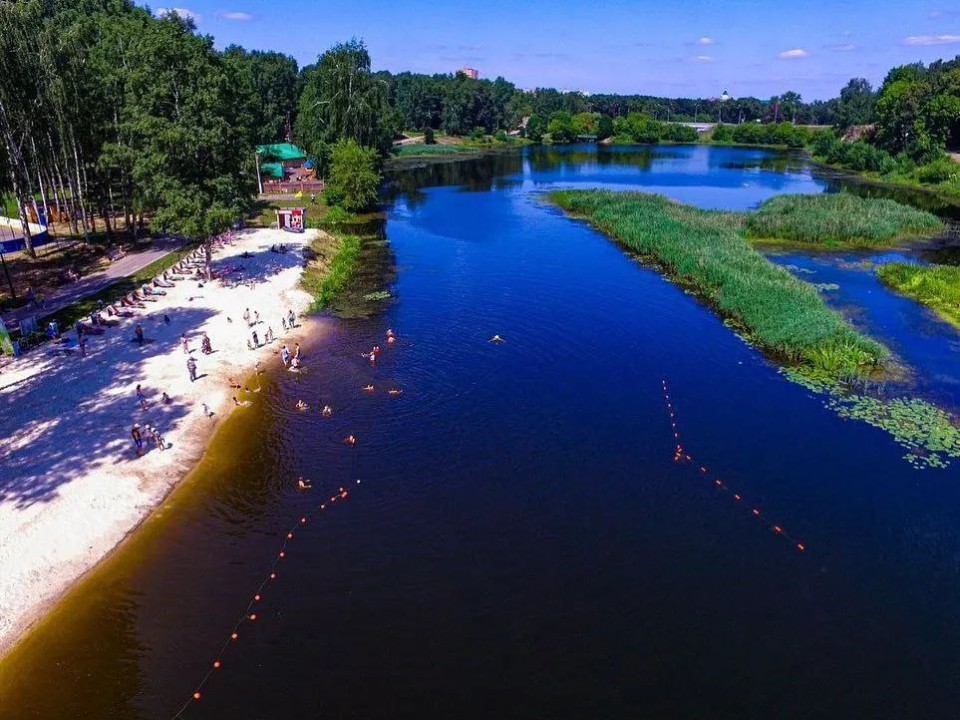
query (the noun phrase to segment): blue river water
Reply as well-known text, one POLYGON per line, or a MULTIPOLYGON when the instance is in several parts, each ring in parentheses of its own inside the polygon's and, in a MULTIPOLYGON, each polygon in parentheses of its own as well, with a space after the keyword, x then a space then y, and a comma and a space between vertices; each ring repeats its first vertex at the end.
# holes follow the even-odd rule
MULTIPOLYGON (((650 190, 710 208, 747 209, 776 193, 834 191, 835 181, 814 175, 801 158, 758 150, 678 147, 598 151, 593 147, 533 150, 404 171, 391 186, 384 233, 395 274, 380 313, 324 321, 325 337, 308 348, 306 374, 273 373, 237 434, 239 441, 175 499, 161 520, 52 620, 36 632, 0 691, 0 718, 169 718, 188 700, 271 562, 291 520, 310 514, 258 609, 258 621, 244 624, 217 673, 182 717, 221 720, 244 718, 953 718, 960 703, 960 492, 957 469, 916 471, 887 433, 839 416, 808 390, 791 383, 696 300, 626 255, 615 243, 543 202, 544 190, 573 186, 650 190), (698 463, 674 463, 674 439, 661 388, 667 379, 682 441, 698 463), (316 516, 316 503, 342 485, 351 497, 316 516), (313 479, 314 491, 297 493, 291 482, 300 473, 313 479), (384 348, 376 365, 360 355, 377 341, 384 348), (312 404, 309 414, 292 409, 298 397, 312 404), (314 411, 327 402, 336 409, 331 419, 314 411), (387 327, 400 339, 386 346, 387 327)), ((893 295, 876 304, 862 299, 883 289, 840 264, 793 254, 776 261, 813 271, 811 282, 837 282, 837 307, 862 305, 854 320, 888 339, 916 370, 923 394, 956 402, 955 333, 926 315, 928 326, 910 324, 923 313, 893 295)))

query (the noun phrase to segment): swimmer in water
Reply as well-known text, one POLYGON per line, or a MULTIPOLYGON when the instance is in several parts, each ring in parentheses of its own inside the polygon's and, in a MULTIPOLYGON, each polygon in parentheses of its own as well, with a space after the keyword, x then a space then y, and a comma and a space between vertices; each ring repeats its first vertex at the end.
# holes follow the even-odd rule
POLYGON ((349 435, 344 439, 344 443, 352 446, 356 444, 356 439, 353 435, 349 435))
POLYGON ((371 352, 368 357, 369 357, 369 361, 372 363, 376 363, 376 353, 372 352, 371 352))
POLYGON ((391 329, 387 329, 386 333, 386 337, 391 338, 389 337, 394 337, 394 331, 391 329))
POLYGON ((297 482, 298 486, 298 489, 303 490, 307 490, 311 489, 311 482, 301 476, 299 477, 297 482))
POLYGON ((298 400, 296 404, 296 408, 301 411, 304 411, 308 409, 308 405, 302 400, 298 400))
POLYGON ((362 388, 363 390, 369 392, 373 392, 374 390, 374 385, 370 384, 371 385, 367 385, 362 388))
POLYGON ((502 337, 497 334, 495 334, 490 340, 489 342, 496 343, 502 343, 506 341, 502 338, 502 337))
POLYGON ((375 345, 372 349, 372 354, 375 354, 373 355, 379 354, 380 350, 380 346, 379 345, 375 345))
POLYGON ((329 417, 332 415, 333 411, 331 406, 327 405, 325 405, 322 410, 321 412, 324 417, 329 417))
POLYGON ((403 391, 399 389, 394 388, 389 390, 388 389, 388 394, 393 396, 397 396, 401 395, 403 391))

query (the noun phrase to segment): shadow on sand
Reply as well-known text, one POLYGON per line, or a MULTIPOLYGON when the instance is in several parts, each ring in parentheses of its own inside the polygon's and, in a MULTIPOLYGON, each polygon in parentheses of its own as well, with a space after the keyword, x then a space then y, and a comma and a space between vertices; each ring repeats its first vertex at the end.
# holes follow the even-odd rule
MULTIPOLYGON (((13 502, 18 509, 52 499, 60 486, 104 464, 138 463, 130 433, 133 423, 156 426, 163 435, 194 407, 175 392, 152 384, 146 367, 153 358, 177 350, 181 334, 201 325, 214 314, 210 310, 176 306, 163 311, 171 317, 171 324, 163 322, 163 312, 132 318, 89 339, 87 357, 81 358, 73 341, 72 350, 48 344, 25 358, 41 368, 24 381, 0 386, 0 436, 10 450, 0 461, 0 502, 13 502), (141 346, 132 340, 135 324, 142 324, 148 341, 141 346), (148 401, 148 409, 141 409, 134 389, 139 382, 148 401), (161 402, 163 391, 169 391, 170 403, 161 402)), ((144 454, 160 452, 149 436, 144 437, 144 454)))

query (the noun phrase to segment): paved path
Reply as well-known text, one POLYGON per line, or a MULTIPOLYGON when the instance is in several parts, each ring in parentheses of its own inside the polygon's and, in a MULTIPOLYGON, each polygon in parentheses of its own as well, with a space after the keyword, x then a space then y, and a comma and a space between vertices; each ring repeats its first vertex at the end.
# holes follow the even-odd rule
POLYGON ((23 306, 3 316, 5 321, 14 320, 18 322, 25 317, 36 315, 39 320, 57 311, 101 290, 119 280, 134 274, 151 263, 178 249, 181 244, 180 240, 155 240, 150 249, 144 251, 128 254, 122 258, 111 263, 104 269, 82 277, 78 282, 66 285, 47 295, 45 305, 41 310, 30 306, 23 306))

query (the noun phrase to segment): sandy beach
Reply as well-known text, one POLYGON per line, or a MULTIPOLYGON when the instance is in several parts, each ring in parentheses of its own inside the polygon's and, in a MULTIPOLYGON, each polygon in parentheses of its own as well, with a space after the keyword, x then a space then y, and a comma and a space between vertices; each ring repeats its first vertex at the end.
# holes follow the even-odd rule
POLYGON ((0 371, 0 654, 6 651, 43 612, 144 520, 196 463, 215 427, 235 406, 233 398, 255 403, 257 395, 229 388, 228 376, 242 383, 259 362, 273 360, 282 343, 295 341, 297 330, 283 331, 281 321, 291 310, 299 316, 312 300, 299 286, 304 248, 312 239, 312 231, 296 236, 274 229, 235 233, 235 242, 214 251, 212 268, 243 284, 181 280, 152 302, 98 335, 88 335, 86 357, 80 357, 72 330, 68 353, 51 342, 15 360, 0 371), (130 432, 135 423, 157 427, 169 447, 160 451, 145 433, 143 457, 137 457, 130 432), (186 332, 191 356, 196 358, 198 379, 191 383, 180 336, 186 332), (252 351, 247 345, 255 329, 262 344, 269 327, 277 339, 252 351), (242 317, 245 309, 259 313, 260 323, 250 328, 242 317), (202 354, 200 339, 206 331, 215 352, 202 354), (139 322, 147 339, 141 347, 134 339, 134 329, 139 322), (142 410, 135 391, 140 383, 148 406, 142 410), (287 253, 270 252, 274 243, 286 243, 287 253), (170 403, 160 401, 163 391, 169 395, 170 403), (214 414, 205 416, 204 403, 214 414))

